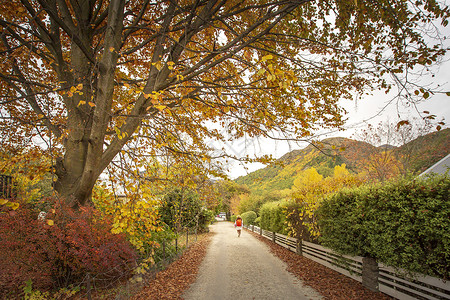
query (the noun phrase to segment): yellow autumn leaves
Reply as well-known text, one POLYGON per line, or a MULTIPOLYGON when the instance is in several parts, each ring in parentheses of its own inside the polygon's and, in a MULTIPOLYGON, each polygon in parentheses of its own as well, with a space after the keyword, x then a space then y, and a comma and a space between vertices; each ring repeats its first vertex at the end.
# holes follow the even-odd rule
POLYGON ((16 202, 10 201, 6 199, 1 198, 0 201, 0 205, 4 205, 11 208, 11 209, 16 210, 19 208, 20 204, 16 202))
POLYGON ((294 83, 299 81, 292 70, 287 71, 283 71, 282 69, 276 67, 274 60, 274 55, 269 54, 262 57, 260 61, 262 66, 255 75, 260 76, 265 75, 265 79, 269 82, 276 84, 282 89, 287 89, 294 83))

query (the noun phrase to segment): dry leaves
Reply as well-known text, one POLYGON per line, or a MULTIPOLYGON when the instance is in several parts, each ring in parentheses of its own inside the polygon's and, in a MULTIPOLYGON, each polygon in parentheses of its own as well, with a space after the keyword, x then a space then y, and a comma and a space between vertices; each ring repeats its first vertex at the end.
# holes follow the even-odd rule
POLYGON ((299 255, 284 248, 257 234, 249 232, 261 241, 265 243, 269 246, 271 252, 278 257, 288 265, 287 270, 292 273, 306 284, 316 290, 326 299, 344 299, 349 300, 353 299, 358 300, 362 299, 367 300, 377 300, 392 299, 392 298, 380 292, 373 292, 364 287, 362 284, 350 278, 309 259, 299 255))
MULTIPOLYGON (((273 243, 269 240, 254 233, 251 233, 257 238, 268 245, 272 253, 285 262, 288 266, 288 271, 292 273, 306 284, 316 290, 327 299, 344 299, 349 300, 353 299, 358 300, 362 299, 369 300, 384 300, 393 299, 388 296, 381 293, 373 292, 362 286, 362 284, 354 280, 304 257, 301 256, 273 243)), ((181 299, 182 294, 196 279, 199 267, 205 255, 211 237, 210 235, 192 246, 176 261, 171 264, 166 270, 159 272, 153 280, 148 283, 141 293, 133 298, 134 300, 143 299, 181 299)))
POLYGON ((204 238, 203 238, 186 250, 180 258, 169 265, 167 269, 156 274, 155 278, 147 284, 145 288, 137 295, 133 298, 134 300, 143 299, 182 299, 181 296, 196 279, 199 267, 206 253, 207 247, 211 238, 211 234, 209 234, 204 238))

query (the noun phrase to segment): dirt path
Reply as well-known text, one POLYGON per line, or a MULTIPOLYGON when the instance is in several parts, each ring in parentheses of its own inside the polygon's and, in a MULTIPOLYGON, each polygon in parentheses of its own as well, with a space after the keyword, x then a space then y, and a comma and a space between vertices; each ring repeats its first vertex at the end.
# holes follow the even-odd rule
POLYGON ((194 299, 284 299, 323 299, 316 291, 304 285, 293 275, 286 271, 286 264, 271 254, 267 246, 245 231, 238 237, 233 225, 228 222, 219 222, 209 228, 215 233, 212 239, 205 258, 201 264, 197 281, 184 293, 183 298, 187 300, 194 299))

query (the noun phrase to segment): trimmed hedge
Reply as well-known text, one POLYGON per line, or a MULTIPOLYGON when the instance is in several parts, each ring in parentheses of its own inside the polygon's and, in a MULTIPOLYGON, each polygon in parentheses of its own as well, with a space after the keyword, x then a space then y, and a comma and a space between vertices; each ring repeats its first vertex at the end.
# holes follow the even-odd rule
POLYGON ((403 179, 350 190, 343 190, 326 199, 318 210, 319 224, 321 232, 320 240, 322 244, 344 254, 372 257, 385 264, 412 272, 416 272, 442 278, 448 280, 450 276, 450 204, 449 200, 450 188, 450 177, 440 175, 425 179, 420 178, 413 180, 403 179))
POLYGON ((241 218, 243 219, 244 224, 249 225, 255 225, 255 219, 257 218, 257 214, 253 211, 249 211, 241 214, 241 218))
POLYGON ((260 224, 263 229, 283 234, 287 234, 288 230, 286 223, 285 209, 287 205, 287 201, 277 201, 271 202, 266 203, 261 207, 260 212, 260 218, 261 216, 260 224))

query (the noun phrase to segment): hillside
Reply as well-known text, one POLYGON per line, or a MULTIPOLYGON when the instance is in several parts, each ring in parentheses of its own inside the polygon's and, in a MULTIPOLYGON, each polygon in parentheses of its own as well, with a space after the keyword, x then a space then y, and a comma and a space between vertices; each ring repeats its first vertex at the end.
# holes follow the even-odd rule
POLYGON ((408 166, 406 167, 415 173, 421 172, 448 154, 450 147, 450 129, 445 129, 421 137, 401 147, 383 146, 377 148, 367 143, 345 138, 331 138, 323 140, 320 143, 312 144, 303 149, 294 150, 284 155, 271 165, 236 179, 237 183, 247 185, 253 194, 261 194, 278 190, 290 189, 298 172, 313 167, 322 175, 325 177, 332 175, 335 166, 345 163, 350 171, 356 173, 361 171, 358 167, 363 159, 367 158, 368 154, 377 151, 393 151, 396 156, 402 157, 408 166))

